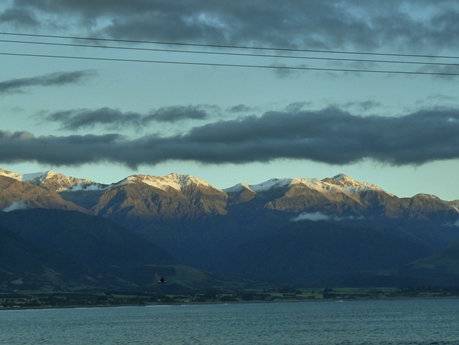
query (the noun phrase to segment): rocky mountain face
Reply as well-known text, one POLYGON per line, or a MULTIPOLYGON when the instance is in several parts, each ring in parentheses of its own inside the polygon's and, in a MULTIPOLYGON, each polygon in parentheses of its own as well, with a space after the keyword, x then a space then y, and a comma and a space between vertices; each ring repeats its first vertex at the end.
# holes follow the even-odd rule
POLYGON ((109 187, 108 185, 97 183, 91 180, 71 177, 51 171, 48 171, 43 173, 36 176, 31 177, 27 182, 41 187, 48 190, 58 192, 58 193, 66 191, 78 191, 82 190, 87 191, 92 191, 103 190, 109 187))
POLYGON ((226 190, 231 200, 236 203, 246 202, 253 199, 264 199, 263 207, 270 209, 293 213, 304 212, 320 212, 334 216, 347 217, 386 217, 390 219, 399 219, 403 218, 414 219, 432 219, 437 217, 456 218, 458 214, 458 209, 454 204, 441 200, 433 195, 419 194, 411 198, 399 198, 372 184, 358 182, 345 175, 341 174, 334 177, 321 180, 313 179, 295 179, 273 180, 259 186, 248 186, 240 185, 226 190))
POLYGON ((17 209, 40 208, 58 209, 67 210, 73 210, 85 213, 88 213, 88 210, 62 198, 57 192, 44 189, 27 182, 22 182, 10 177, 4 175, 0 175, 0 209, 4 211, 11 211, 17 209))
MULTIPOLYGON (((457 201, 448 202, 431 195, 419 194, 409 198, 399 198, 372 184, 357 181, 343 174, 321 180, 313 178, 296 178, 274 179, 256 185, 240 184, 223 190, 214 187, 202 180, 188 175, 170 174, 166 176, 132 175, 116 183, 106 185, 53 172, 24 175, 0 170, 0 209, 7 211, 38 208, 76 211, 104 218, 120 225, 149 242, 161 247, 182 264, 217 272, 268 280, 279 267, 274 264, 278 258, 283 262, 282 270, 289 268, 305 279, 291 279, 300 284, 324 281, 340 284, 345 281, 343 273, 354 277, 354 272, 377 270, 415 269, 410 263, 441 251, 459 242, 459 210, 457 201), (309 275, 293 266, 313 267, 306 263, 315 258, 302 252, 316 253, 305 244, 310 240, 300 237, 316 228, 334 228, 320 235, 314 234, 318 248, 327 243, 322 252, 339 261, 339 257, 333 253, 350 253, 352 258, 342 255, 350 262, 358 257, 374 263, 368 266, 350 265, 347 271, 332 269, 333 260, 326 260, 309 272, 330 271, 330 275, 309 275), (377 257, 365 258, 363 254, 378 247, 378 243, 386 243, 383 252, 389 256, 380 255, 380 262, 390 262, 391 250, 405 251, 411 255, 395 255, 400 259, 389 266, 375 264, 377 257), (261 276, 248 269, 248 261, 265 273, 261 276), (341 238, 350 238, 342 252, 339 245, 341 238), (351 247, 353 242, 359 242, 359 248, 351 247), (262 254, 253 248, 266 248, 262 254), (283 259, 282 252, 293 260, 283 259), (362 233, 355 229, 370 229, 362 233), (304 241, 305 246, 293 245, 304 241), (275 254, 274 261, 266 258, 275 254), (341 274, 342 280, 334 279, 341 274), (289 238, 298 238, 293 243, 289 238), (369 239, 362 234, 370 234, 369 239), (274 251, 277 242, 280 246, 274 251)), ((421 281, 416 276, 412 282, 421 281)))
MULTIPOLYGON (((215 215, 225 215, 242 205, 249 208, 274 210, 293 214, 304 212, 320 212, 327 215, 343 217, 385 217, 390 219, 435 220, 443 221, 459 219, 459 203, 444 201, 433 195, 419 194, 409 198, 399 198, 370 183, 359 182, 343 174, 321 180, 313 178, 296 178, 274 179, 255 185, 240 184, 223 190, 214 187, 201 179, 187 175, 171 174, 165 176, 133 175, 111 185, 101 184, 90 180, 66 176, 52 171, 31 175, 26 182, 58 194, 64 199, 81 206, 93 214, 109 218, 117 216, 153 220, 168 220, 191 219, 215 215)), ((5 171, 0 169, 0 175, 23 181, 23 175, 5 171)))
POLYGON ((170 174, 164 177, 155 177, 143 175, 135 175, 127 178, 113 185, 102 194, 98 202, 90 209, 91 213, 115 220, 121 223, 126 222, 158 221, 166 221, 197 218, 207 215, 213 215, 226 214, 226 201, 227 197, 224 192, 213 187, 204 181, 187 175, 170 174))

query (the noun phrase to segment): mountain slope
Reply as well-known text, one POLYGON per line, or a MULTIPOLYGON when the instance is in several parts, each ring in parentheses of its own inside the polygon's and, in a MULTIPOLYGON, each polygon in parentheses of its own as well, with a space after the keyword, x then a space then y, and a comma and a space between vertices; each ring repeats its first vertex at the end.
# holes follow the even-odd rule
POLYGON ((139 224, 145 221, 192 219, 216 215, 224 215, 240 206, 256 210, 262 208, 291 213, 318 212, 335 216, 414 220, 453 223, 459 219, 459 211, 457 203, 444 201, 432 195, 419 194, 411 198, 399 198, 370 183, 357 181, 343 174, 321 180, 313 178, 294 178, 272 179, 256 185, 239 184, 233 187, 221 190, 196 177, 172 173, 166 176, 134 175, 111 185, 100 184, 86 179, 76 178, 49 171, 44 173, 24 175, 2 170, 0 174, 22 180, 27 178, 30 183, 51 191, 59 192, 62 197, 96 214, 121 222, 126 217, 139 224))
POLYGON ((344 228, 329 223, 304 221, 295 223, 287 227, 283 233, 265 238, 242 246, 218 264, 217 270, 225 274, 237 275, 252 279, 259 279, 302 286, 320 286, 322 282, 326 281, 330 282, 330 278, 353 273, 371 270, 397 270, 410 262, 428 255, 430 251, 423 247, 407 241, 401 240, 378 231, 366 228, 344 228))
POLYGON ((250 281, 233 280, 210 273, 179 265, 140 264, 140 260, 136 266, 110 266, 104 269, 95 270, 70 259, 64 254, 34 245, 10 231, 0 227, 0 291, 27 290, 57 291, 86 290, 90 289, 98 291, 110 289, 128 291, 143 291, 146 287, 151 291, 159 288, 157 281, 164 276, 168 282, 167 292, 181 292, 190 289, 207 289, 211 288, 232 289, 241 289, 254 283, 250 281))
MULTIPOLYGON (((419 194, 411 198, 399 198, 383 190, 375 185, 363 182, 359 182, 343 174, 339 174, 332 178, 326 178, 322 180, 314 179, 274 179, 258 185, 245 186, 246 190, 251 190, 254 194, 249 202, 257 198, 265 198, 263 207, 288 212, 320 212, 336 216, 353 217, 383 217, 391 219, 436 220, 444 221, 458 218, 459 214, 458 208, 451 203, 441 200, 435 196, 424 194, 419 194), (269 192, 271 196, 266 198, 269 192)), ((236 191, 240 194, 244 184, 224 190, 230 195, 235 195, 236 191)))
POLYGON ((168 282, 167 292, 179 292, 191 289, 207 289, 211 288, 238 289, 254 285, 253 281, 233 279, 181 265, 176 265, 176 260, 159 248, 103 218, 66 211, 34 209, 32 210, 21 210, 0 214, 0 290, 12 291, 13 289, 46 290, 52 289, 65 290, 92 290, 121 289, 125 291, 143 291, 146 287, 150 292, 158 289, 158 280, 164 276, 168 282), (5 226, 21 236, 3 228, 5 226))
POLYGON ((4 176, 0 176, 0 210, 9 211, 16 209, 41 208, 52 209, 73 210, 85 213, 89 213, 87 210, 68 201, 63 199, 59 194, 53 191, 49 191, 26 182, 22 182, 10 177, 4 176))
MULTIPOLYGON (((165 266, 177 263, 221 273, 260 275, 261 279, 270 279, 276 271, 297 273, 287 278, 305 284, 325 282, 330 284, 387 281, 405 283, 420 281, 419 277, 403 273, 407 264, 445 249, 459 240, 459 203, 443 201, 433 195, 419 194, 411 198, 399 198, 372 184, 357 181, 343 174, 321 180, 313 178, 294 178, 272 179, 259 184, 241 184, 222 190, 190 175, 170 174, 166 176, 133 175, 113 184, 105 185, 52 172, 23 175, 0 170, 0 208, 9 211, 19 208, 66 209, 81 212, 35 213, 24 213, 22 219, 17 212, 0 213, 0 219, 8 220, 17 233, 49 249, 57 249, 76 260, 100 270, 110 270, 126 276, 132 267, 148 271, 147 267, 165 266), (149 255, 151 251, 159 253, 158 249, 146 249, 149 244, 158 245, 170 254, 160 258, 149 255), (272 254, 270 258, 255 248, 248 250, 255 243, 272 254), (115 231, 102 217, 126 228, 115 231), (308 250, 304 253, 294 243, 302 243, 308 250), (83 217, 81 213, 88 213, 99 217, 83 217), (328 261, 327 257, 335 258, 336 265, 328 261), (36 239, 36 230, 45 237, 36 239), (302 266, 295 266, 295 262, 307 262, 302 266), (136 237, 128 239, 126 233, 136 237), (251 250, 258 255, 250 256, 251 250), (313 256, 318 259, 311 264, 313 256)), ((437 264, 435 270, 452 270, 437 264)))
POLYGON ((404 272, 408 275, 416 279, 425 285, 455 286, 459 285, 459 241, 444 250, 437 253, 431 256, 417 260, 409 264, 404 272))
POLYGON ((4 170, 0 168, 0 176, 3 176, 15 179, 21 181, 22 179, 22 174, 21 174, 14 172, 6 170, 4 170))
POLYGON ((134 175, 114 185, 103 193, 98 203, 91 209, 92 213, 114 220, 132 228, 129 224, 140 224, 154 220, 173 220, 198 218, 206 215, 225 214, 226 194, 203 181, 186 175, 171 174, 165 177, 155 177, 143 175, 134 175))
POLYGON ((128 267, 144 264, 177 264, 176 260, 158 246, 144 240, 126 229, 103 218, 86 215, 82 213, 56 210, 36 209, 30 209, 4 213, 0 213, 0 225, 35 245, 44 248, 57 251, 76 261, 84 264, 89 268, 103 270, 110 266, 128 267))
POLYGON ((0 176, 4 176, 12 178, 22 182, 27 182, 51 191, 58 192, 69 190, 77 191, 78 190, 101 190, 106 189, 108 185, 97 183, 91 180, 72 177, 52 171, 41 172, 26 174, 25 175, 0 169, 0 176))
POLYGON ((79 284, 79 280, 83 278, 88 273, 81 265, 54 251, 43 249, 33 245, 27 241, 0 226, 0 288, 5 289, 20 289, 39 290, 43 287, 65 289, 70 286, 75 286, 79 284))

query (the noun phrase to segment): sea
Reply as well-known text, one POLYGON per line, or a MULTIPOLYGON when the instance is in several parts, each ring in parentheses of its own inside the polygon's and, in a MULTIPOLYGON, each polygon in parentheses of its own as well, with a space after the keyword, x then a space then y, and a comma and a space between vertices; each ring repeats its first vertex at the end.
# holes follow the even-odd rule
POLYGON ((459 298, 441 299, 371 300, 262 303, 139 306, 125 307, 0 310, 0 345, 33 345, 50 344, 54 345, 123 344, 145 344, 166 345, 207 344, 211 345, 228 344, 342 345, 359 344, 396 345, 459 344, 459 298))

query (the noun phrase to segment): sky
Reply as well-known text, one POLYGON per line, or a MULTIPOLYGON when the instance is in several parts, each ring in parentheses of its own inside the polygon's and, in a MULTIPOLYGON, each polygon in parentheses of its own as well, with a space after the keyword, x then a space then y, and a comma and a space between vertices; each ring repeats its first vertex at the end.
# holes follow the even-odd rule
POLYGON ((257 184, 272 178, 324 178, 343 173, 359 181, 372 183, 399 197, 409 197, 419 193, 433 194, 445 200, 459 199, 457 176, 459 169, 459 3, 455 0, 282 0, 245 0, 223 1, 193 0, 5 0, 0 3, 0 168, 24 174, 49 170, 102 183, 114 183, 132 174, 165 175, 173 172, 198 177, 218 188, 227 188, 239 183, 257 184))

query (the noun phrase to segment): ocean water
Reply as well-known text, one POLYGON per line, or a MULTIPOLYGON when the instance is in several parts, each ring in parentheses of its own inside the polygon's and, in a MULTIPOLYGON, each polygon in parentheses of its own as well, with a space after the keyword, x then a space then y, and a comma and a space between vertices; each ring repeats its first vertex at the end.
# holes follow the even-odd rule
POLYGON ((163 344, 167 345, 204 344, 214 345, 225 344, 310 344, 331 345, 338 344, 419 345, 436 344, 440 345, 459 344, 459 299, 415 299, 411 300, 338 301, 278 303, 264 303, 131 307, 16 310, 0 310, 0 345, 31 345, 50 344, 54 345, 123 344, 163 344))

